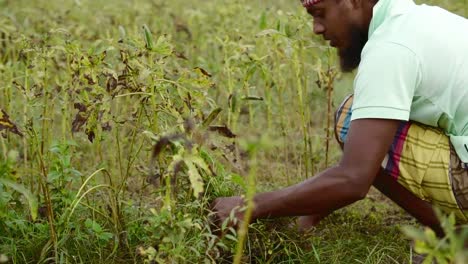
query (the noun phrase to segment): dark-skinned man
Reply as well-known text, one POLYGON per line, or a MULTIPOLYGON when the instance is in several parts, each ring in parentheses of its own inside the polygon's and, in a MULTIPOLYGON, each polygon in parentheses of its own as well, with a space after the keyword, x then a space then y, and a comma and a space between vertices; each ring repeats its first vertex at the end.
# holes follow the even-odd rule
MULTIPOLYGON (((337 111, 335 129, 337 139, 343 149, 343 156, 338 164, 299 184, 275 191, 257 194, 254 199, 253 219, 289 216, 300 216, 299 222, 303 229, 314 225, 324 217, 334 211, 364 198, 372 185, 425 225, 430 227, 441 237, 443 232, 433 209, 435 205, 447 213, 454 212, 459 222, 468 222, 468 20, 437 7, 416 4, 411 0, 303 0, 302 4, 313 18, 314 33, 321 35, 337 49, 342 70, 346 72, 358 69, 354 84, 354 94, 345 99, 337 111)), ((245 202, 241 197, 226 197, 215 199, 213 208, 219 221, 225 221, 233 209, 242 207, 245 202)), ((242 211, 237 211, 236 217, 243 218, 242 211)))

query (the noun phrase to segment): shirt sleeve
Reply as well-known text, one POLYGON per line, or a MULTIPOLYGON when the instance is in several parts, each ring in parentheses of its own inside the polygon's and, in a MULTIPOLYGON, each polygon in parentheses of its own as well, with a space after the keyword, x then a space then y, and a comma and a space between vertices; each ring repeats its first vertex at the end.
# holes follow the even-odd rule
POLYGON ((409 120, 412 101, 420 79, 420 64, 415 53, 406 47, 395 43, 382 43, 377 45, 375 44, 370 47, 365 47, 362 58, 354 84, 354 97, 351 120, 369 118, 409 120))

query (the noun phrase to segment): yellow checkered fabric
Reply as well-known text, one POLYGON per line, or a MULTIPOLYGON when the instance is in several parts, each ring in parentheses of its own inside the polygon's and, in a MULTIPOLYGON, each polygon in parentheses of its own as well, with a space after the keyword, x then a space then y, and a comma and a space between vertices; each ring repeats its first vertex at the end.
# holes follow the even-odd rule
MULTIPOLYGON (((458 189, 454 192, 452 182, 453 176, 459 182, 468 182, 468 170, 459 167, 460 163, 457 155, 453 150, 448 137, 441 130, 428 126, 413 122, 402 122, 391 147, 383 162, 382 166, 387 174, 395 179, 403 186, 419 198, 429 202, 448 213, 454 212, 460 222, 468 222, 468 211, 461 210, 460 201, 454 194, 455 193, 463 195, 463 187, 468 191, 468 186, 455 186, 458 189)), ((338 109, 336 113, 335 122, 335 131, 337 139, 340 144, 345 144, 347 135, 351 120, 353 95, 347 97, 338 109)))

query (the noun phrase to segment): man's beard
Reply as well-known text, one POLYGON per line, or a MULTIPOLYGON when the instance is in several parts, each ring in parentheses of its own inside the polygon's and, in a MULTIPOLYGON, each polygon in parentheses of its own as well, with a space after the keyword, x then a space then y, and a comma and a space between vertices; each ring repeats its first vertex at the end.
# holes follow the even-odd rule
POLYGON ((338 54, 340 58, 340 64, 342 72, 351 72, 359 66, 361 59, 361 54, 364 47, 368 40, 368 32, 362 30, 355 26, 351 26, 350 31, 350 42, 351 44, 347 47, 342 49, 338 49, 338 54))

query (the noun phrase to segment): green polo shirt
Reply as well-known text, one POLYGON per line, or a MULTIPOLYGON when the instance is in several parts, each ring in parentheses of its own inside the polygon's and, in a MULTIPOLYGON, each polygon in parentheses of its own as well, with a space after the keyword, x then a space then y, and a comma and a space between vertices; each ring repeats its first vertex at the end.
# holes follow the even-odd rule
POLYGON ((440 8, 424 5, 417 5, 411 0, 380 0, 375 7, 369 30, 369 40, 362 51, 362 58, 354 84, 355 91, 352 114, 352 120, 367 118, 375 118, 405 120, 413 120, 428 125, 443 129, 450 138, 451 142, 460 158, 463 162, 468 163, 468 20, 440 8))

